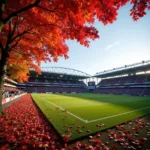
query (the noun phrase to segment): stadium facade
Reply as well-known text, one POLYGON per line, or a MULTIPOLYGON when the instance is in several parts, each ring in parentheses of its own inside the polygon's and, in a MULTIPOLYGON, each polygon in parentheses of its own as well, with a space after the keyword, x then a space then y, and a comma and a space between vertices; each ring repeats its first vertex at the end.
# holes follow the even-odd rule
POLYGON ((107 94, 121 94, 134 95, 141 96, 146 95, 150 95, 150 60, 146 61, 144 61, 137 63, 129 65, 126 65, 122 67, 116 68, 109 70, 97 73, 96 73, 95 77, 97 78, 101 78, 102 79, 101 82, 98 83, 97 88, 95 91, 96 93, 107 94))
POLYGON ((116 68, 110 70, 106 70, 102 72, 97 73, 93 76, 78 70, 68 68, 58 67, 53 67, 41 68, 41 75, 39 75, 33 70, 30 71, 30 74, 29 81, 22 84, 18 84, 18 83, 8 79, 7 78, 4 86, 4 90, 7 91, 14 91, 18 92, 23 90, 30 93, 82 93, 91 92, 103 94, 119 94, 136 95, 141 96, 146 95, 150 95, 150 60, 146 61, 142 61, 142 62, 129 65, 126 65, 122 67, 116 68), (93 78, 97 78, 97 82, 100 78, 101 81, 96 84, 96 86, 93 80, 93 78), (89 84, 86 83, 89 82, 89 84))

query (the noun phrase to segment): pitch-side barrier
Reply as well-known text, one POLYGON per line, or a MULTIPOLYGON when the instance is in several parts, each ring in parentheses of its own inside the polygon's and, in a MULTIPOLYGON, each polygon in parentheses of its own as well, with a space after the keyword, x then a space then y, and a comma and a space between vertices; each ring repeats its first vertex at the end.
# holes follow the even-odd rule
POLYGON ((27 93, 21 93, 23 94, 13 96, 6 98, 5 97, 2 101, 2 104, 4 104, 14 100, 26 94, 27 93))

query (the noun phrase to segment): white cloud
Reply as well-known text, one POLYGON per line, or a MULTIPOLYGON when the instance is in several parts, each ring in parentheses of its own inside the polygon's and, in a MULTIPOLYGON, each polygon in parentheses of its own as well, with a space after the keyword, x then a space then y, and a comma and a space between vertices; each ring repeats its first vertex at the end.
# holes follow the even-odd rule
POLYGON ((120 41, 116 41, 110 45, 109 45, 104 49, 109 50, 119 44, 120 44, 120 41))

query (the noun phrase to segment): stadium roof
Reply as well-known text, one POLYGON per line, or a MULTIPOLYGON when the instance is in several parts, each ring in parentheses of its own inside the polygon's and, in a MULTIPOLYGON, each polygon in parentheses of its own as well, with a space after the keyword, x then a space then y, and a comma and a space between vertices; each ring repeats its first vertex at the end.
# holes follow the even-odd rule
POLYGON ((78 79, 76 80, 80 79, 84 79, 89 78, 92 76, 86 73, 75 69, 60 67, 43 67, 41 68, 42 74, 40 75, 38 75, 35 71, 31 69, 30 71, 30 75, 31 77, 36 76, 37 78, 37 76, 42 78, 45 77, 43 78, 62 79, 78 79))
POLYGON ((148 61, 144 61, 137 63, 129 65, 126 65, 118 68, 114 68, 110 70, 105 70, 101 72, 96 73, 94 76, 94 77, 101 78, 111 77, 116 76, 128 74, 128 75, 137 73, 138 72, 143 72, 150 71, 150 60, 146 60, 148 61))

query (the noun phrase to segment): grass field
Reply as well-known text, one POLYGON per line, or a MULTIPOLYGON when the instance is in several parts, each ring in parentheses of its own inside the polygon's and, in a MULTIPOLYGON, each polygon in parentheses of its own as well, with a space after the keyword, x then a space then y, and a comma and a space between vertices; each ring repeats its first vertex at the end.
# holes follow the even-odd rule
POLYGON ((124 122, 150 113, 150 97, 125 96, 113 95, 88 94, 32 94, 33 99, 48 119, 50 121, 61 136, 70 132, 72 133, 70 140, 73 140, 83 136, 89 135, 89 134, 103 130, 124 122))

